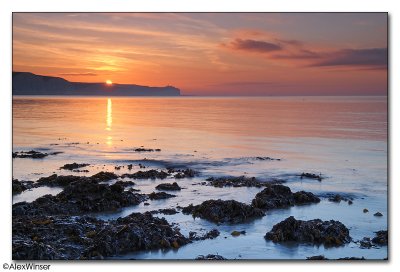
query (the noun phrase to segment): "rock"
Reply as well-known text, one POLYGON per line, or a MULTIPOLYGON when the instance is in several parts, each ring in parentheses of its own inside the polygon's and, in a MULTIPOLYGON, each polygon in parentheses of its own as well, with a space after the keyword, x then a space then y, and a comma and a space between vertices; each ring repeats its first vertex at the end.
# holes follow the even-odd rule
POLYGON ((372 247, 371 239, 368 237, 364 237, 363 239, 359 241, 360 247, 361 248, 366 248, 368 249, 372 247))
POLYGON ((363 211, 363 213, 368 213, 370 211, 368 209, 364 208, 363 211))
POLYGON ((163 171, 151 170, 147 170, 149 171, 139 171, 135 173, 131 174, 125 174, 121 175, 121 178, 141 179, 164 179, 169 176, 169 174, 163 171))
POLYGON ((48 153, 44 153, 32 150, 31 151, 27 151, 15 152, 12 153, 12 158, 25 158, 40 159, 48 156, 49 155, 48 153))
POLYGON ((209 200, 205 201, 199 205, 190 205, 182 209, 183 214, 192 214, 193 218, 199 217, 211 221, 215 223, 239 223, 243 222, 260 217, 265 215, 263 211, 255 207, 233 200, 222 200, 209 200))
POLYGON ((148 148, 150 149, 141 147, 140 148, 136 148, 132 151, 137 152, 159 152, 162 150, 160 149, 154 149, 148 148))
POLYGON ((318 245, 322 244, 326 246, 341 246, 352 241, 349 235, 349 231, 341 222, 332 220, 328 221, 324 221, 317 219, 306 221, 296 220, 292 215, 283 221, 273 226, 272 230, 265 235, 265 239, 270 240, 276 243, 281 242, 288 242, 309 243, 318 245))
POLYGON ((155 188, 158 190, 174 191, 181 190, 181 187, 175 182, 171 184, 169 183, 162 183, 156 186, 155 188))
POLYGON ((34 187, 33 182, 29 181, 20 181, 17 179, 13 179, 12 182, 12 194, 18 194, 26 190, 28 190, 34 187))
POLYGON ((361 257, 343 257, 345 258, 340 258, 336 260, 365 260, 365 258, 363 257, 359 258, 361 257))
POLYGON ((242 233, 243 235, 246 234, 246 231, 232 231, 231 234, 232 236, 237 237, 235 236, 240 236, 242 233))
POLYGON ((372 241, 374 244, 383 245, 388 245, 388 231, 386 230, 383 230, 375 232, 376 234, 376 235, 372 240, 372 241))
POLYGON ((218 188, 229 187, 260 187, 269 186, 270 184, 266 182, 262 182, 258 181, 255 177, 251 177, 251 178, 243 176, 239 176, 241 177, 223 177, 215 178, 211 177, 206 179, 206 181, 209 181, 208 185, 213 186, 218 188))
POLYGON ((353 203, 353 201, 352 200, 348 200, 348 205, 352 205, 353 203))
POLYGON ((322 181, 323 177, 320 175, 315 174, 311 173, 305 173, 303 172, 300 176, 302 180, 304 178, 315 179, 319 181, 322 181))
POLYGON ((84 167, 91 165, 86 163, 79 164, 74 162, 75 163, 70 164, 66 164, 63 166, 59 168, 61 169, 68 170, 72 170, 84 167))
POLYGON ((120 208, 132 205, 136 205, 146 200, 146 196, 128 191, 124 191, 124 187, 117 184, 110 185, 97 183, 96 181, 91 180, 79 181, 81 180, 70 183, 63 191, 55 196, 47 195, 41 197, 30 203, 22 202, 14 204, 12 209, 13 215, 77 215, 90 212, 95 212, 114 211, 120 208))
POLYGON ((384 215, 382 213, 378 212, 373 215, 377 217, 381 217, 384 215))
POLYGON ((132 181, 125 181, 119 180, 114 183, 114 184, 124 187, 134 186, 136 184, 132 181))
POLYGON ((194 260, 227 260, 227 259, 219 255, 209 254, 205 256, 204 255, 200 255, 194 260))
POLYGON ((106 172, 102 171, 96 174, 91 176, 91 179, 96 181, 99 182, 109 181, 110 180, 117 179, 118 177, 119 176, 112 172, 106 172))
POLYGON ((36 217, 24 216, 13 217, 12 228, 13 228, 12 251, 13 260, 63 260, 86 259, 102 259, 106 257, 142 250, 177 248, 190 242, 190 240, 182 235, 178 229, 174 228, 164 219, 154 217, 149 213, 134 213, 126 217, 115 220, 105 221, 89 217, 61 216, 52 216, 50 217, 41 215, 36 217))
POLYGON ((150 213, 155 214, 162 213, 160 214, 172 215, 178 213, 179 213, 176 209, 170 208, 165 208, 167 209, 162 209, 151 211, 150 212, 150 213))
POLYGON ((128 170, 132 170, 133 166, 134 165, 131 164, 127 165, 128 170))
POLYGON ((174 195, 163 192, 153 192, 148 195, 149 199, 153 200, 166 199, 174 197, 177 197, 174 195))
POLYGON ((319 198, 310 192, 301 191, 294 193, 292 193, 289 187, 282 185, 277 184, 269 186, 262 191, 256 194, 255 198, 252 201, 252 206, 263 209, 267 209, 284 208, 296 205, 302 205, 312 203, 316 203, 321 202, 319 198))
POLYGON ((46 177, 39 178, 36 182, 36 186, 43 186, 56 187, 54 186, 64 187, 74 182, 82 181, 90 181, 90 179, 86 177, 69 175, 67 176, 58 176, 57 174, 53 174, 53 175, 46 177))
POLYGON ((146 202, 142 204, 145 206, 149 206, 151 204, 147 202, 146 202))
POLYGON ((328 258, 327 258, 323 255, 318 255, 314 256, 306 257, 307 260, 328 260, 328 258))
POLYGON ((170 168, 168 170, 169 173, 177 173, 174 176, 175 179, 192 178, 197 174, 197 172, 193 170, 188 168, 189 169, 182 170, 178 169, 178 170, 170 168))

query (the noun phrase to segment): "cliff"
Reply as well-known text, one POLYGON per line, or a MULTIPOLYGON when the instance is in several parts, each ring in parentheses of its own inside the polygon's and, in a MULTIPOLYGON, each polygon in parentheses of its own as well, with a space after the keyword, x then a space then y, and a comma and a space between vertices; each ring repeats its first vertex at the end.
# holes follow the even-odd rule
POLYGON ((109 86, 104 83, 93 83, 71 82, 59 77, 44 76, 26 72, 13 72, 12 77, 12 87, 13 95, 73 95, 96 96, 180 96, 180 90, 172 86, 160 87, 154 87, 129 84, 114 84, 109 86))

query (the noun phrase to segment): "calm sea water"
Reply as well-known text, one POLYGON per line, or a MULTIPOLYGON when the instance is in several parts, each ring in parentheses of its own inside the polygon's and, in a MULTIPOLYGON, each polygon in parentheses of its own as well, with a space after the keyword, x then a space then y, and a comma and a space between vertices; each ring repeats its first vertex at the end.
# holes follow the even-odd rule
MULTIPOLYGON (((197 184, 211 176, 239 175, 254 176, 260 179, 282 178, 293 191, 305 190, 320 194, 335 192, 348 194, 355 198, 353 205, 334 203, 324 200, 319 204, 269 212, 264 218, 246 224, 216 226, 206 221, 179 214, 165 217, 168 221, 178 223, 182 232, 186 234, 190 231, 204 232, 216 227, 222 232, 219 238, 190 244, 175 251, 153 251, 128 254, 116 258, 171 259, 192 259, 201 254, 217 253, 227 258, 250 259, 304 259, 308 256, 323 254, 329 258, 356 256, 372 259, 381 259, 387 256, 387 248, 361 249, 354 243, 338 248, 315 247, 307 245, 278 245, 264 240, 263 236, 277 223, 291 215, 303 220, 316 218, 339 220, 349 227, 354 240, 375 236, 373 232, 387 228, 387 97, 274 97, 206 98, 197 97, 151 98, 13 97, 13 151, 32 150, 48 152, 60 151, 65 153, 39 160, 13 159, 13 177, 26 180, 36 180, 40 177, 52 174, 72 174, 58 168, 66 163, 90 163, 89 173, 73 173, 90 175, 106 169, 121 174, 129 171, 125 168, 116 171, 113 166, 142 163, 151 168, 161 169, 169 166, 190 167, 199 171, 201 176, 191 179, 185 179, 178 182, 185 189, 178 193, 176 198, 151 202, 150 206, 141 205, 124 209, 115 213, 93 215, 105 219, 116 218, 130 213, 199 203, 209 199, 234 199, 248 204, 260 189, 254 188, 214 188, 197 184), (298 173, 307 172, 321 173, 326 178, 321 182, 299 178, 298 173), (148 148, 160 148, 162 152, 136 153, 131 149, 141 146, 148 148), (279 161, 260 161, 253 158, 258 156, 266 156, 282 159, 279 161), (243 229, 247 232, 245 236, 232 237, 229 232, 243 229), (384 216, 379 218, 372 215, 379 210, 384 216), (362 213, 363 208, 369 209, 369 213, 362 213)), ((26 192, 13 198, 13 202, 31 201, 44 194, 60 192, 60 188, 42 188, 26 192)), ((160 181, 140 181, 136 187, 149 194, 160 181)))

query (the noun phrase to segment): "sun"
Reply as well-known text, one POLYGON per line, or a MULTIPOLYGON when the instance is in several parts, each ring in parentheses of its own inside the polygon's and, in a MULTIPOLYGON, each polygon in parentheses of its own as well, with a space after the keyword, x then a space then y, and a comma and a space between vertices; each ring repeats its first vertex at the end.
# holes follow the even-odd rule
POLYGON ((108 85, 112 85, 114 83, 110 80, 106 80, 106 84, 108 85))

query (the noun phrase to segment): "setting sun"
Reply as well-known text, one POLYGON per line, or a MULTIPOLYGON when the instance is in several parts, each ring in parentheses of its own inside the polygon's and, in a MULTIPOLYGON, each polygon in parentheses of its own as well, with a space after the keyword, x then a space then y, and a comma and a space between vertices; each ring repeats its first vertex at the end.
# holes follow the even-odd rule
POLYGON ((110 80, 106 80, 106 84, 108 85, 112 85, 114 83, 110 80))

